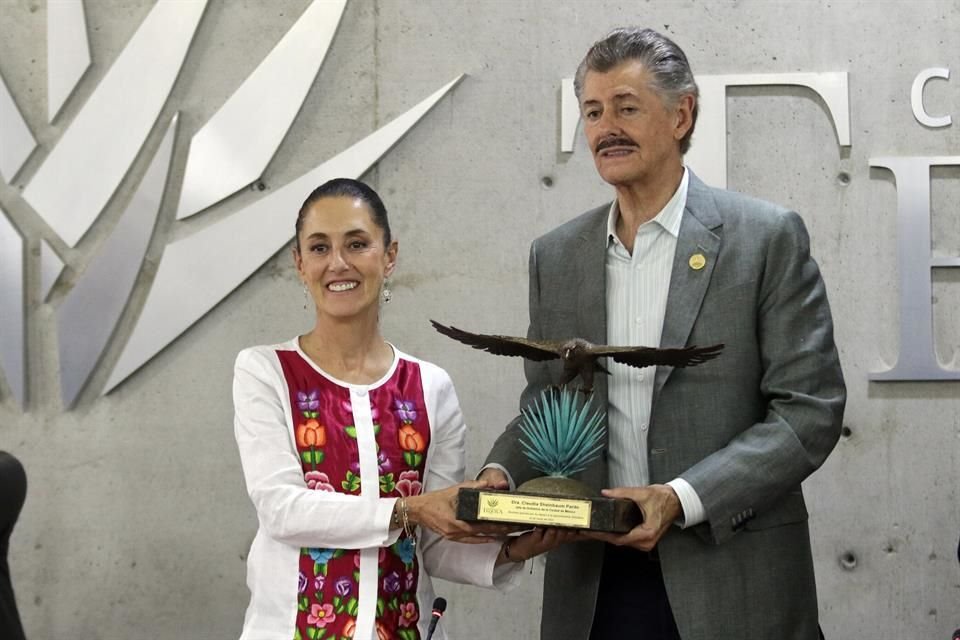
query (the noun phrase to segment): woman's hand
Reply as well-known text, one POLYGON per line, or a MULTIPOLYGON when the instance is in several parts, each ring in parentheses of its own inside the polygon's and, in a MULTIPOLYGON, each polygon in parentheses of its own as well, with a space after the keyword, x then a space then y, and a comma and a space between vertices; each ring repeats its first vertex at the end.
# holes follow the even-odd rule
POLYGON ((490 488, 486 481, 468 481, 444 489, 404 498, 408 511, 408 517, 411 525, 420 525, 436 532, 446 539, 467 543, 485 543, 500 542, 501 539, 494 536, 506 534, 514 528, 497 525, 475 525, 456 519, 458 491, 462 488, 473 488, 477 489, 490 488))

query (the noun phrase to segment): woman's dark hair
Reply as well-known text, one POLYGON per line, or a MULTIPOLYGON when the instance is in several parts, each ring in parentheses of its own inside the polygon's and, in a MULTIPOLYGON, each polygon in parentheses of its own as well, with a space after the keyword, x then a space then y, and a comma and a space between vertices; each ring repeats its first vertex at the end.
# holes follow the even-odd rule
POLYGON ((347 178, 337 178, 328 181, 315 189, 306 199, 299 210, 295 226, 296 235, 294 247, 299 251, 299 237, 307 211, 316 202, 324 198, 343 197, 359 199, 366 205, 376 226, 383 230, 384 234, 385 247, 389 247, 391 240, 391 235, 386 208, 378 194, 369 186, 361 181, 347 178))

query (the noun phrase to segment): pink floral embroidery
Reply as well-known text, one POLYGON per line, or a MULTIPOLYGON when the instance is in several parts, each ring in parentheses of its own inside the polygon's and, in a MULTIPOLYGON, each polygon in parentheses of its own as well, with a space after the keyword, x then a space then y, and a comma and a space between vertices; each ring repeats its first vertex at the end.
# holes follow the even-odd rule
POLYGON ((330 604, 313 604, 310 613, 307 617, 307 622, 321 628, 325 627, 336 619, 336 614, 333 613, 333 606, 330 604))
POLYGON ((404 497, 416 496, 420 494, 422 490, 422 484, 419 480, 419 472, 415 470, 401 471, 400 478, 396 484, 396 490, 404 497))
POLYGON ((419 616, 415 602, 406 602, 400 604, 400 609, 399 624, 403 627, 409 627, 415 624, 419 618, 419 616))
POLYGON ((308 488, 321 491, 334 492, 336 491, 332 484, 330 483, 329 478, 326 473, 314 470, 304 473, 304 479, 307 484, 308 488))
MULTIPOLYGON (((349 401, 341 401, 341 407, 343 411, 347 414, 352 416, 353 410, 352 403, 349 401)), ((379 422, 379 410, 377 406, 373 405, 371 408, 371 412, 372 422, 375 424, 379 422)))
MULTIPOLYGON (((378 564, 382 567, 387 551, 387 547, 380 547, 378 554, 378 564)), ((358 571, 360 567, 360 553, 356 552, 354 556, 354 566, 358 571)))

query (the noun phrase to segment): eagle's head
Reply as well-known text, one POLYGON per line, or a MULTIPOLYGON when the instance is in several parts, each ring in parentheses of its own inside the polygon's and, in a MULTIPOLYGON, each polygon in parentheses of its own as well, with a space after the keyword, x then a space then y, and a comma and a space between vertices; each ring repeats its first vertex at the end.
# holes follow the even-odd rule
POLYGON ((568 360, 580 358, 588 352, 591 343, 579 338, 575 338, 570 340, 563 345, 563 359, 568 360))

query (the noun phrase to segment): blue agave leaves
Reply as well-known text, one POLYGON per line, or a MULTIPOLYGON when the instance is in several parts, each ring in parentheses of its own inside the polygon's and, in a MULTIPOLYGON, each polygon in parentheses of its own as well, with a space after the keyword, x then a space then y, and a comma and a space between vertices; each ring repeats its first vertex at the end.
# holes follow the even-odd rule
POLYGON ((603 446, 604 429, 602 425, 604 414, 598 409, 591 414, 591 405, 590 401, 580 402, 578 392, 564 388, 558 391, 553 389, 542 391, 539 401, 522 411, 523 418, 520 428, 525 438, 520 440, 525 454, 534 467, 549 476, 569 477, 585 469, 599 454, 603 446))

